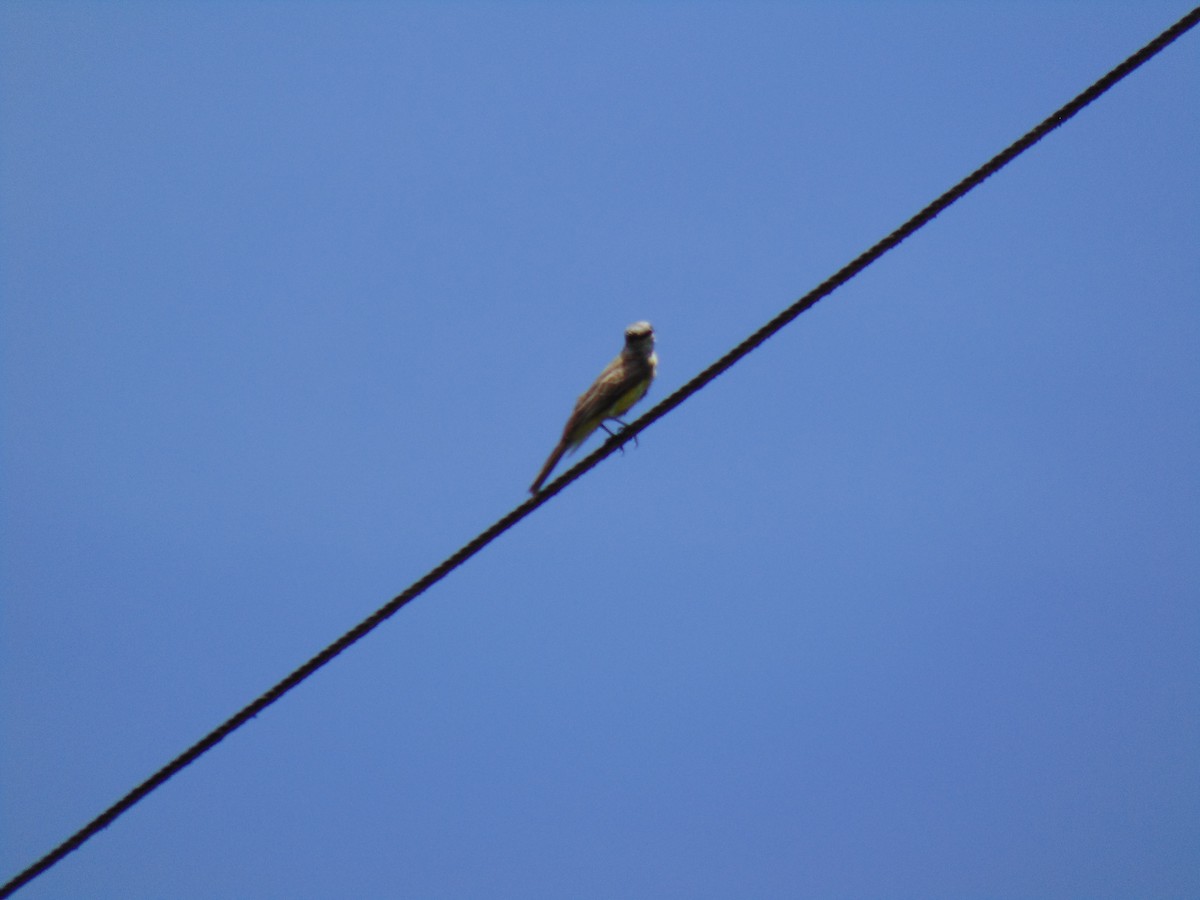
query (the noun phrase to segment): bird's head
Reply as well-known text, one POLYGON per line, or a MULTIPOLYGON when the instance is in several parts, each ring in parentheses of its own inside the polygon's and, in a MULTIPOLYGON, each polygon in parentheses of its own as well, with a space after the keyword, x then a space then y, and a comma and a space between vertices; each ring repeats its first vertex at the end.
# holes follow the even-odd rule
POLYGON ((626 350, 647 356, 654 348, 654 332, 650 323, 645 321, 639 321, 628 326, 625 331, 626 350))

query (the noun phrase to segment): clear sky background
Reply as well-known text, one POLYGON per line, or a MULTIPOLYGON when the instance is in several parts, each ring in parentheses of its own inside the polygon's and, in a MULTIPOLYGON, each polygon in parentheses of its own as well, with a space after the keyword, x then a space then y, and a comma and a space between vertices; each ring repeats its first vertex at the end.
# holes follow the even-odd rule
MULTIPOLYGON (((1187 2, 731 4, 7 3, 0 7, 0 281, 3 381, 0 696, 0 881, 9 878, 523 499, 573 404, 639 318, 656 325, 662 367, 646 409, 1185 13, 1187 2)), ((1190 34, 995 178, 558 497, 23 891, 28 898, 637 897, 1197 897, 1200 881, 1200 34, 1190 34)))

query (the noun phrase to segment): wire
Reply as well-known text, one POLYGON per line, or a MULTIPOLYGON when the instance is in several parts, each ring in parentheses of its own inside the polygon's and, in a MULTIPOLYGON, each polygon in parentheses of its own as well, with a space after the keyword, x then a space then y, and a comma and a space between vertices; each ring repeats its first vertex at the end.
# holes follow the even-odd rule
POLYGON ((681 404, 808 309, 936 217, 941 212, 1049 134, 1200 22, 1200 7, 1196 8, 1008 147, 958 183, 895 230, 786 309, 545 488, 542 492, 520 504, 397 596, 130 791, 80 830, 0 887, 0 899, 5 898, 64 858, 153 791, 396 613, 406 605, 650 425, 681 404))

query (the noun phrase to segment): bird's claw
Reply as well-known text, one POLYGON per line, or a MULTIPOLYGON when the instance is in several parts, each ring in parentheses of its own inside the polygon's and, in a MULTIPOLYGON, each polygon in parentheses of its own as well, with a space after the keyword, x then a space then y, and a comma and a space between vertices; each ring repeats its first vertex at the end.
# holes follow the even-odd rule
MULTIPOLYGON (((614 417, 609 419, 618 423, 621 427, 621 431, 614 432, 602 421, 600 427, 612 438, 618 437, 624 429, 628 428, 628 424, 619 418, 614 417)), ((633 438, 635 448, 639 446, 638 436, 634 433, 633 438)), ((624 445, 617 447, 623 455, 624 452, 624 445)))

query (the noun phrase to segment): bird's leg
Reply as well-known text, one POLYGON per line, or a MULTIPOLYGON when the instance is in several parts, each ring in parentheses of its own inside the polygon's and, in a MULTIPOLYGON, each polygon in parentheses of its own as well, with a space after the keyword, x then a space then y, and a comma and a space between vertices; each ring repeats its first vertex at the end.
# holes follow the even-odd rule
MULTIPOLYGON (((622 428, 622 430, 629 427, 628 424, 618 417, 613 416, 609 420, 617 422, 622 428)), ((606 427, 602 421, 601 426, 610 436, 615 436, 613 432, 606 427)), ((639 446, 638 437, 635 433, 633 437, 635 448, 639 446)))
MULTIPOLYGON (((603 429, 609 436, 611 438, 616 437, 619 432, 614 432, 602 421, 599 427, 603 429)), ((623 455, 624 449, 623 445, 618 447, 618 448, 623 455)))

